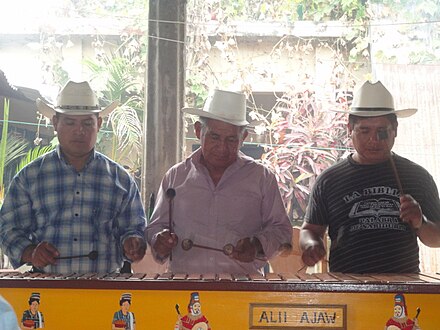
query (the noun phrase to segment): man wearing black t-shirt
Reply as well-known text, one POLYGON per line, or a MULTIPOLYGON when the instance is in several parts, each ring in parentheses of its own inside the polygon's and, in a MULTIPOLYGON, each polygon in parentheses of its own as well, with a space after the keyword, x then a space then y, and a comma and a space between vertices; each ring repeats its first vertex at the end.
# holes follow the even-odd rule
POLYGON ((408 117, 415 113, 416 109, 395 110, 393 97, 381 82, 372 83, 367 80, 354 97, 352 108, 349 112, 349 122, 348 126, 355 152, 326 170, 318 177, 311 194, 303 226, 300 235, 300 245, 303 252, 302 259, 306 265, 312 266, 326 256, 323 240, 327 229, 331 241, 329 257, 329 266, 331 272, 358 273, 412 273, 419 272, 419 252, 417 238, 429 247, 440 247, 440 202, 437 187, 432 177, 425 169, 413 162, 391 152, 397 132, 397 117, 408 117))

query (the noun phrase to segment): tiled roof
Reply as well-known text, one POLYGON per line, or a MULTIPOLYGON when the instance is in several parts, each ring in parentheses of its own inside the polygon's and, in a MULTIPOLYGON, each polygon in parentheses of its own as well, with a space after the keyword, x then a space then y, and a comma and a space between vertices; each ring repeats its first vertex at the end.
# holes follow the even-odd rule
POLYGON ((16 87, 10 84, 7 79, 3 71, 1 69, 0 72, 0 96, 22 100, 32 102, 35 100, 30 99, 24 95, 24 93, 16 87))

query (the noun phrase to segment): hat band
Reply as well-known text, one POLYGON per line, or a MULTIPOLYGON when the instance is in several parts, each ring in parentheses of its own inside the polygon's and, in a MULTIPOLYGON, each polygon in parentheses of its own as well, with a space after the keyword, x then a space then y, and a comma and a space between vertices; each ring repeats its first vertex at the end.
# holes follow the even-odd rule
POLYGON ((360 107, 352 107, 352 110, 355 111, 378 111, 376 112, 384 111, 388 111, 392 112, 395 110, 392 108, 384 108, 376 107, 372 108, 360 107))
POLYGON ((61 105, 63 106, 58 106, 55 108, 60 109, 77 110, 98 110, 101 108, 97 105, 93 106, 83 106, 65 105, 61 105))

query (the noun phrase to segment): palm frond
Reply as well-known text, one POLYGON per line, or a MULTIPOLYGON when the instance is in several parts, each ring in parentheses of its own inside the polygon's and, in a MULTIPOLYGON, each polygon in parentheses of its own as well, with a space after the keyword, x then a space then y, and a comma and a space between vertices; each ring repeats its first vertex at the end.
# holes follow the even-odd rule
POLYGON ((126 106, 121 106, 111 114, 109 120, 113 126, 113 130, 119 142, 118 145, 118 149, 122 150, 130 146, 134 147, 138 150, 141 150, 141 145, 142 129, 140 121, 136 112, 133 108, 126 106))
POLYGON ((37 146, 30 150, 26 153, 25 157, 23 157, 17 166, 16 171, 18 173, 21 169, 32 161, 36 159, 46 153, 54 149, 55 147, 51 145, 47 145, 49 146, 37 146))

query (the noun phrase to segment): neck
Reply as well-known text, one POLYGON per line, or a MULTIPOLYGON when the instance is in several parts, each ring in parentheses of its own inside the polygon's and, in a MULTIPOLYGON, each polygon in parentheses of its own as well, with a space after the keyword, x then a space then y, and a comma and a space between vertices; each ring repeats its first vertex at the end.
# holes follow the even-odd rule
POLYGON ((200 160, 200 163, 207 168, 207 169, 212 180, 215 186, 216 185, 217 185, 227 168, 228 167, 217 167, 213 166, 210 164, 208 164, 202 156, 200 160))
POLYGON ((87 162, 90 157, 90 156, 93 151, 93 150, 84 155, 79 156, 75 156, 69 155, 63 152, 63 155, 66 161, 78 171, 80 171, 83 169, 87 162))
POLYGON ((351 157, 354 162, 361 165, 371 165, 383 163, 387 161, 392 157, 392 153, 390 153, 388 157, 380 159, 380 158, 375 159, 371 160, 361 157, 356 151, 351 157))

